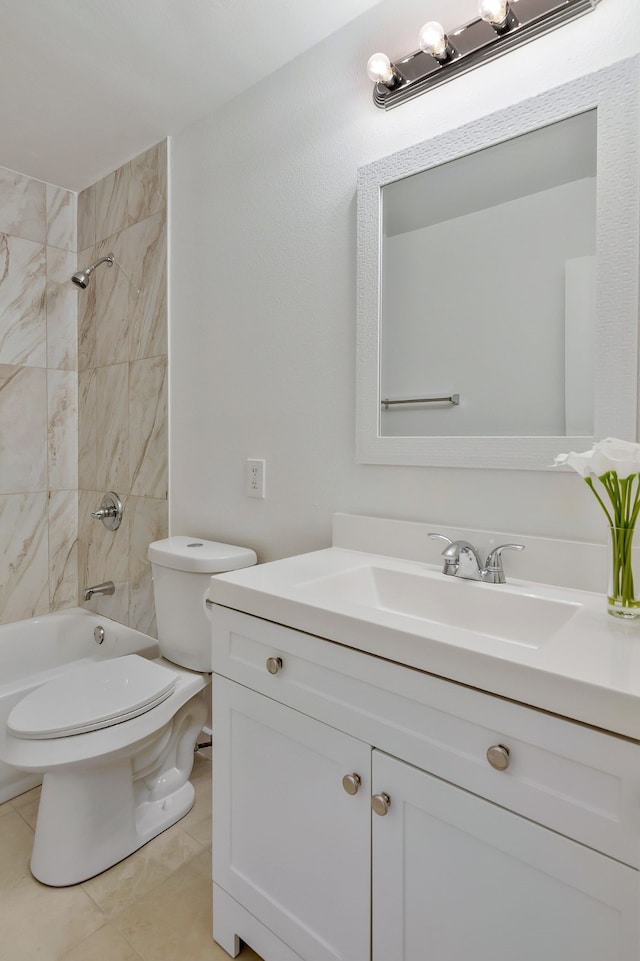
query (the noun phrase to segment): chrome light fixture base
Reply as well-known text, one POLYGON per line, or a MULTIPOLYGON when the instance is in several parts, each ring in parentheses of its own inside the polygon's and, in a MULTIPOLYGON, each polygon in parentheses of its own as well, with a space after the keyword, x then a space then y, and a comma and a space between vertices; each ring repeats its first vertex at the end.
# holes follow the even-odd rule
POLYGON ((442 62, 420 49, 393 63, 394 81, 392 87, 380 82, 374 84, 373 99, 376 106, 389 110, 508 52, 595 9, 600 0, 509 0, 509 20, 503 25, 490 24, 479 17, 451 32, 448 37, 452 50, 450 58, 442 62))

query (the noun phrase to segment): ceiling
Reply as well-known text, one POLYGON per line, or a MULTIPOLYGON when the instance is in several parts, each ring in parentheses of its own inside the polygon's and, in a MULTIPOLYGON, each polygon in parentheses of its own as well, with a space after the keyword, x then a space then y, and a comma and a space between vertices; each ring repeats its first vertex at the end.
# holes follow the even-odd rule
POLYGON ((78 191, 166 136, 201 118, 377 4, 378 0, 226 0, 0 0, 0 166, 78 191))

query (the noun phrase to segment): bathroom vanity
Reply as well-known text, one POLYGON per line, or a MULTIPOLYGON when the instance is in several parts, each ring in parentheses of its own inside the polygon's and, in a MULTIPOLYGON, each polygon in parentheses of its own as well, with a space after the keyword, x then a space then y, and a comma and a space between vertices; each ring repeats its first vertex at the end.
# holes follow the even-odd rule
MULTIPOLYGON (((437 565, 398 557, 397 539, 386 555, 340 546, 213 579, 215 780, 214 785, 214 938, 234 957, 245 940, 268 961, 423 961, 540 961, 636 961, 640 955, 639 919, 640 812, 640 624, 620 624, 606 614, 604 597, 589 592, 522 581, 492 586, 445 577, 437 565)), ((411 525, 415 544, 426 531, 425 525, 411 525)))

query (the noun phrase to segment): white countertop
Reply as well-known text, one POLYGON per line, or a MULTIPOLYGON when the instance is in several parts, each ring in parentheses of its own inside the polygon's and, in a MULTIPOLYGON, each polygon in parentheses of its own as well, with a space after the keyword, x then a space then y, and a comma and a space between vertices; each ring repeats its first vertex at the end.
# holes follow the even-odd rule
POLYGON ((339 547, 334 547, 212 577, 210 597, 215 603, 327 639, 358 650, 622 735, 640 740, 640 621, 623 621, 607 614, 606 595, 515 580, 505 585, 489 585, 448 577, 460 594, 460 604, 464 604, 466 590, 527 593, 581 605, 571 620, 535 647, 379 608, 361 605, 348 596, 337 596, 319 602, 308 586, 339 573, 371 566, 431 577, 445 577, 436 565, 339 547))

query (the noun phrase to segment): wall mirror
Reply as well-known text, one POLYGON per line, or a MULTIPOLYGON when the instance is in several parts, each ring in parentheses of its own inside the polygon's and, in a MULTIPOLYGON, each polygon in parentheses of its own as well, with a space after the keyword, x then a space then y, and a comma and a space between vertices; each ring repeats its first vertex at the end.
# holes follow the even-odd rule
POLYGON ((546 469, 560 451, 585 449, 604 435, 636 440, 637 408, 638 275, 640 212, 639 187, 639 58, 632 58, 361 168, 358 173, 357 459, 364 463, 528 469, 546 469))

